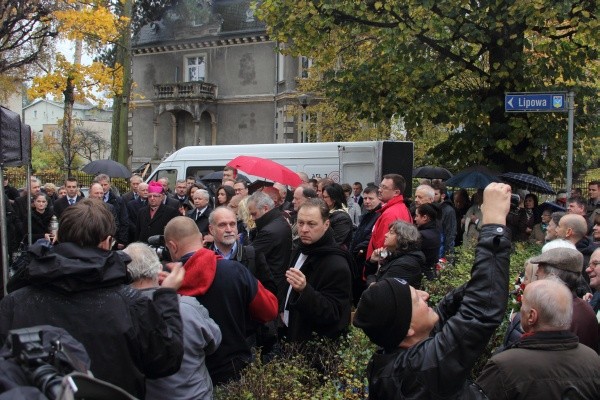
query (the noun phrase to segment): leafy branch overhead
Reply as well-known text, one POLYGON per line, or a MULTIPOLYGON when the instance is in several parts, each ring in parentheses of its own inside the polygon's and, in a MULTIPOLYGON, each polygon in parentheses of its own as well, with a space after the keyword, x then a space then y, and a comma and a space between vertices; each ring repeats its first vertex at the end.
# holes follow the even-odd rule
POLYGON ((505 92, 574 90, 576 94, 576 170, 598 158, 600 65, 598 54, 600 43, 599 0, 585 2, 564 0, 552 2, 537 0, 525 2, 446 0, 335 1, 331 0, 264 0, 256 12, 266 22, 271 36, 286 45, 287 53, 312 57, 314 68, 320 71, 322 92, 344 112, 353 112, 375 121, 387 121, 393 116, 402 118, 410 138, 424 136, 432 126, 441 126, 449 132, 448 139, 431 150, 438 162, 457 167, 481 163, 519 171, 557 175, 564 169, 566 153, 566 114, 505 114, 504 109, 505 92))

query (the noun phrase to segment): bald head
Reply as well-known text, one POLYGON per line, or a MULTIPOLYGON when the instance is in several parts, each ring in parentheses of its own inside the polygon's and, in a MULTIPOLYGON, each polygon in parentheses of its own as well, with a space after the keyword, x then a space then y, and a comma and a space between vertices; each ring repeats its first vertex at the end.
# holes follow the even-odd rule
POLYGON ((104 197, 104 191, 102 185, 99 183, 94 183, 90 186, 89 191, 89 196, 90 198, 101 199, 101 201, 104 197))
POLYGON ((583 216, 576 214, 565 214, 559 221, 558 227, 556 229, 557 237, 565 239, 571 241, 572 243, 576 243, 583 238, 586 234, 588 229, 586 220, 583 216))
POLYGON ((202 236, 194 220, 185 216, 174 217, 165 227, 164 232, 165 242, 174 260, 178 260, 184 255, 191 252, 194 252, 203 247, 202 236))
POLYGON ((557 278, 547 278, 545 279, 536 281, 527 285, 524 291, 521 312, 521 323, 525 332, 551 331, 568 330, 571 324, 573 310, 572 299, 572 294, 566 286, 557 278))

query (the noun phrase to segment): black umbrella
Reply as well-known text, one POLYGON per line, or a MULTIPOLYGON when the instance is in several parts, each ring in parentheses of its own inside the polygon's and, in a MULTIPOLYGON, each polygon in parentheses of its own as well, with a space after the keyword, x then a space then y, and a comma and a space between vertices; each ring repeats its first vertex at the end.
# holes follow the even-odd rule
POLYGON ((531 175, 523 173, 518 173, 508 172, 500 175, 500 178, 504 181, 512 184, 517 187, 525 189, 539 193, 550 194, 554 194, 556 193, 548 183, 542 179, 538 177, 531 175))
POLYGON ((424 166, 413 169, 413 177, 418 178, 437 179, 446 180, 452 177, 454 175, 450 171, 442 167, 430 166, 424 166))
POLYGON ((102 160, 96 160, 91 162, 84 166, 81 170, 86 173, 94 175, 100 174, 102 173, 114 178, 127 178, 131 177, 131 171, 127 167, 120 163, 113 160, 107 159, 102 160))
MULTIPOLYGON (((220 171, 215 171, 210 173, 203 176, 200 180, 201 181, 205 183, 212 182, 221 182, 223 178, 223 172, 222 170, 220 171)), ((247 182, 249 183, 251 182, 248 177, 242 174, 238 173, 236 177, 236 179, 243 179, 247 182)))
POLYGON ((450 187, 469 188, 485 188, 489 184, 493 182, 500 182, 497 178, 484 172, 479 171, 475 170, 469 171, 463 171, 455 175, 451 178, 446 181, 446 185, 450 187))

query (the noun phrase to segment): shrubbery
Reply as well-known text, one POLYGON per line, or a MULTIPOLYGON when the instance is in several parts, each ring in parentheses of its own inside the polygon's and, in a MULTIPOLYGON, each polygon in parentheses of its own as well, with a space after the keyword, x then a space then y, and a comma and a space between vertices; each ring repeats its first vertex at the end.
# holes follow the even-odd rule
MULTIPOLYGON (((246 369, 240 381, 218 388, 215 393, 215 399, 249 400, 294 398, 292 399, 364 399, 368 398, 366 372, 366 366, 375 348, 361 331, 352 327, 346 339, 336 343, 326 340, 316 340, 306 345, 287 344, 282 347, 281 354, 268 363, 260 362, 260 356, 256 357, 257 361, 246 369)), ((430 293, 430 302, 433 306, 450 290, 460 285, 468 280, 474 259, 474 248, 466 247, 458 249, 454 266, 442 270, 439 280, 425 283, 424 289, 430 293)), ((522 270, 526 259, 540 252, 540 246, 517 244, 511 257, 510 268, 510 287, 506 289, 512 292, 514 280, 522 270)), ((510 299, 505 319, 492 338, 485 352, 475 366, 472 375, 476 377, 491 354, 502 342, 511 310, 515 306, 510 299)))

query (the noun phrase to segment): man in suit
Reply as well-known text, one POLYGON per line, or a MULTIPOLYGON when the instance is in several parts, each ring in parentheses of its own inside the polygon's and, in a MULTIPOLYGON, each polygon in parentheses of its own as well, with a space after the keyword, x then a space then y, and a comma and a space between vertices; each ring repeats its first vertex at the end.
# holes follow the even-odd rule
POLYGON ((363 188, 362 184, 359 182, 355 182, 352 186, 353 194, 352 192, 352 197, 355 203, 358 204, 362 211, 364 200, 361 194, 362 194, 363 188))
POLYGON ((203 236, 205 241, 212 242, 212 237, 209 232, 209 220, 208 218, 213 209, 209 204, 210 196, 207 190, 199 189, 193 193, 193 201, 195 208, 187 213, 186 215, 194 220, 203 236))
POLYGON ((140 175, 135 174, 131 176, 130 181, 130 191, 121 196, 123 200, 124 203, 127 204, 132 200, 137 199, 139 198, 138 191, 139 184, 143 182, 143 181, 140 175))
POLYGON ((98 183, 102 186, 104 193, 103 201, 113 206, 117 215, 117 231, 114 238, 117 244, 117 249, 123 249, 129 242, 129 235, 128 226, 129 220, 126 205, 120 197, 115 195, 111 189, 111 181, 109 176, 105 174, 100 174, 95 177, 94 182, 98 183))
POLYGON ((79 190, 77 178, 73 177, 68 177, 65 181, 64 186, 66 190, 67 194, 54 202, 54 213, 58 219, 67 207, 76 203, 84 198, 78 194, 79 190))
POLYGON ((148 184, 143 182, 138 185, 137 190, 138 198, 130 200, 127 204, 127 207, 129 219, 129 234, 132 241, 136 236, 136 230, 137 220, 140 209, 147 205, 148 197, 148 184))
POLYGON ((184 215, 192 208, 187 195, 188 188, 187 183, 185 179, 180 179, 176 181, 175 192, 172 197, 174 199, 178 202, 178 209, 181 214, 184 215))
POLYGON ((148 205, 141 208, 138 214, 136 228, 136 241, 147 242, 149 237, 155 235, 163 235, 166 224, 172 219, 179 216, 177 209, 163 205, 164 195, 162 185, 156 182, 151 182, 148 188, 148 205))

